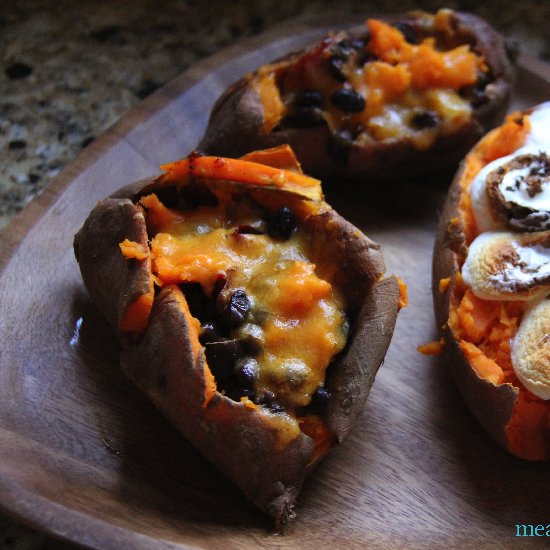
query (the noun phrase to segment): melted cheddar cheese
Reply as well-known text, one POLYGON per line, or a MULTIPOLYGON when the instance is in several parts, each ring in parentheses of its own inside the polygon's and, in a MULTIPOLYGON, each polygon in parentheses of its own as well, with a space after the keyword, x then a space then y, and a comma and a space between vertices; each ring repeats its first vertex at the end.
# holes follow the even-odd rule
POLYGON ((469 45, 462 43, 452 24, 451 10, 440 10, 434 15, 422 14, 422 22, 412 39, 396 26, 374 19, 367 19, 365 36, 358 38, 345 32, 335 33, 299 57, 263 67, 249 79, 258 94, 264 110, 263 133, 270 133, 280 122, 285 126, 312 126, 326 123, 333 135, 339 135, 359 145, 407 138, 418 150, 429 149, 439 136, 457 133, 472 122, 472 103, 468 91, 479 79, 490 78, 489 70, 483 58, 472 51, 469 45))
POLYGON ((150 245, 154 274, 159 284, 199 283, 206 297, 214 301, 219 281, 223 280, 227 288, 244 290, 251 308, 244 322, 230 330, 229 338, 254 341, 257 348, 253 360, 257 370, 254 382, 254 397, 269 395, 285 410, 275 414, 267 407, 259 409, 260 414, 280 432, 287 435, 282 439, 291 439, 297 435, 300 408, 306 407, 319 387, 323 385, 326 370, 332 359, 346 344, 347 326, 342 296, 329 282, 319 277, 315 266, 309 258, 307 237, 298 229, 286 239, 271 237, 265 227, 265 213, 248 201, 241 204, 223 203, 213 206, 200 206, 192 210, 180 212, 166 208, 155 195, 148 195, 139 201, 147 210, 147 221, 153 235, 150 245))

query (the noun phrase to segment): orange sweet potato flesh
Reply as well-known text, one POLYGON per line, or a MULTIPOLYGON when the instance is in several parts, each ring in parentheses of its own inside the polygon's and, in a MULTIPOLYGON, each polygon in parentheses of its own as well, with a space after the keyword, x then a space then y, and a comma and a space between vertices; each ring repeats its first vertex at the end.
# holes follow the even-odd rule
MULTIPOLYGON (((384 261, 379 247, 336 213, 318 194, 312 199, 294 186, 297 180, 290 182, 290 189, 254 183, 254 177, 271 171, 255 167, 260 160, 280 170, 290 169, 298 176, 301 171, 286 149, 253 154, 243 182, 200 177, 181 171, 186 162, 174 163, 165 175, 128 186, 96 206, 75 238, 75 251, 88 292, 118 335, 122 345, 121 364, 125 373, 181 432, 214 464, 229 476, 259 508, 272 516, 279 527, 292 518, 295 502, 305 478, 332 446, 343 439, 360 413, 390 341, 402 297, 397 277, 384 278, 384 261), (332 396, 322 417, 307 417, 301 420, 303 427, 298 436, 281 448, 275 430, 262 419, 258 406, 249 401, 233 401, 218 391, 205 358, 205 352, 198 339, 198 321, 191 316, 184 295, 176 285, 166 284, 155 294, 145 328, 137 333, 123 331, 119 323, 129 304, 148 293, 152 278, 148 259, 136 260, 136 245, 126 245, 127 260, 118 245, 126 240, 147 246, 147 233, 139 202, 142 198, 187 185, 194 189, 210 189, 236 204, 244 198, 255 201, 267 210, 285 205, 291 208, 298 218, 300 230, 309 235, 313 260, 331 275, 331 284, 346 290, 346 312, 351 324, 347 345, 328 367, 325 386, 332 396)), ((245 165, 226 159, 237 178, 245 165)), ((203 166, 213 167, 208 160, 203 166)))
MULTIPOLYGON (((365 113, 375 112, 379 103, 400 102, 400 97, 412 85, 417 92, 432 88, 460 90, 471 86, 480 68, 487 67, 492 80, 482 101, 472 101, 472 116, 468 122, 449 131, 440 132, 431 146, 421 147, 406 133, 386 139, 372 135, 367 139, 354 140, 343 157, 327 124, 306 125, 279 124, 284 108, 280 95, 279 80, 291 83, 310 78, 314 84, 325 85, 327 98, 340 84, 331 76, 321 43, 260 68, 254 73, 232 84, 222 95, 213 107, 207 129, 198 147, 201 152, 211 155, 239 156, 255 148, 271 147, 287 143, 293 148, 306 173, 321 178, 326 183, 338 186, 345 180, 362 185, 372 180, 418 176, 455 167, 472 145, 486 132, 500 122, 506 111, 510 99, 513 77, 513 57, 503 39, 484 21, 475 15, 453 11, 434 39, 449 50, 443 53, 423 44, 414 46, 405 41, 402 35, 387 24, 404 24, 421 34, 425 28, 425 15, 418 11, 409 14, 380 17, 368 21, 368 25, 348 30, 350 39, 363 39, 370 30, 372 47, 379 55, 380 60, 366 65, 364 79, 369 90, 365 113), (265 78, 254 78, 263 73, 265 78)), ((362 114, 350 118, 360 120, 362 114)), ((327 103, 322 109, 332 109, 327 103)), ((305 86, 315 89, 315 85, 305 86)))
POLYGON ((531 394, 520 384, 514 374, 510 358, 509 343, 516 331, 523 309, 522 303, 489 301, 475 297, 462 281, 460 271, 468 245, 478 233, 469 206, 468 196, 464 191, 480 169, 494 159, 510 154, 523 145, 530 126, 528 120, 517 113, 509 116, 504 124, 484 137, 471 151, 463 161, 450 188, 445 206, 440 220, 433 253, 433 297, 436 320, 445 340, 444 353, 454 379, 467 405, 489 434, 505 449, 518 457, 530 460, 550 460, 550 404, 531 394))
POLYGON ((462 45, 445 52, 438 51, 429 44, 414 45, 407 42, 398 30, 385 22, 370 18, 367 22, 371 36, 371 51, 382 61, 390 65, 401 64, 408 68, 412 85, 419 90, 431 88, 441 88, 458 89, 475 83, 479 67, 479 63, 476 55, 470 51, 469 45, 462 45))

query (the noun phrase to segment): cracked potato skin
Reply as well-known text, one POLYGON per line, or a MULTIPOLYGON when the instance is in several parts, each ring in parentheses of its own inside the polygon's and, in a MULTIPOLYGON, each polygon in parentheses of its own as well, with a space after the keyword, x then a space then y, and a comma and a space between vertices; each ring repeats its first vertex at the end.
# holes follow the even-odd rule
MULTIPOLYGON (((405 136, 398 139, 360 143, 353 142, 345 160, 336 158, 331 152, 331 134, 326 124, 313 127, 275 129, 268 133, 261 132, 265 114, 259 96, 246 77, 232 84, 222 95, 213 107, 208 126, 198 148, 202 153, 225 156, 238 156, 256 148, 271 147, 287 143, 293 148, 305 172, 337 185, 339 179, 363 181, 415 177, 455 167, 470 147, 488 131, 501 121, 509 105, 514 72, 514 53, 495 30, 477 15, 461 12, 453 12, 452 23, 455 32, 476 53, 484 58, 494 79, 488 87, 488 101, 473 107, 473 115, 469 123, 452 133, 439 136, 433 145, 421 151, 405 136)), ((422 16, 413 12, 405 15, 378 18, 390 24, 405 24, 414 29, 421 29, 422 16)), ((355 27, 349 31, 351 36, 363 36, 366 30, 355 27)), ((285 58, 299 59, 303 51, 285 58)))
MULTIPOLYGON (((294 514, 294 505, 305 478, 322 457, 315 454, 314 441, 302 432, 280 452, 275 452, 276 433, 254 411, 216 391, 206 405, 204 399, 206 389, 204 348, 196 352, 188 319, 177 303, 177 287, 165 286, 155 297, 146 330, 139 335, 120 332, 119 321, 130 298, 145 292, 149 275, 148 260, 132 260, 128 265, 119 251, 119 243, 126 238, 147 243, 147 234, 144 217, 137 214, 134 203, 141 196, 166 185, 164 176, 152 180, 145 180, 129 186, 98 203, 75 238, 74 248, 87 290, 117 334, 122 346, 121 365, 126 375, 205 456, 237 484, 254 504, 273 518, 279 530, 294 514)), ((338 442, 343 439, 361 410, 390 341, 399 307, 399 289, 396 277, 383 278, 385 267, 379 247, 330 208, 319 215, 314 215, 305 220, 303 230, 311 233, 314 248, 332 257, 340 267, 334 283, 351 288, 348 314, 352 320, 347 346, 329 366, 326 384, 333 397, 324 420, 338 442)), ((253 193, 268 200, 274 190, 258 188, 253 193)), ((288 194, 288 203, 305 199, 288 194)))

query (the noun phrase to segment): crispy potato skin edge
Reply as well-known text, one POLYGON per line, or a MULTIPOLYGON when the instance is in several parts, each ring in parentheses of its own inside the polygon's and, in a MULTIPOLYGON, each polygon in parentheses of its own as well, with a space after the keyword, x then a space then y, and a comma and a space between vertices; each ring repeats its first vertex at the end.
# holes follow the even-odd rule
MULTIPOLYGON (((223 156, 239 156, 249 151, 252 146, 257 149, 288 143, 294 150, 306 173, 327 181, 343 178, 353 180, 363 179, 380 180, 402 177, 414 177, 443 170, 455 166, 474 143, 502 119, 509 105, 514 71, 513 62, 503 39, 483 20, 472 14, 455 11, 452 24, 476 52, 485 58, 495 79, 492 85, 492 97, 490 101, 475 108, 472 122, 459 132, 440 138, 433 147, 426 151, 417 151, 407 139, 392 143, 369 144, 362 147, 355 145, 351 148, 347 162, 336 160, 330 154, 330 135, 326 126, 310 128, 278 130, 266 135, 260 131, 263 123, 263 110, 258 96, 244 78, 231 85, 216 102, 212 111, 207 129, 198 147, 202 153, 223 156)), ((405 22, 413 25, 417 19, 414 14, 380 18, 390 23, 405 22)), ((357 33, 355 26, 351 31, 357 33)))
MULTIPOLYGON (((154 190, 156 180, 143 180, 121 190, 98 204, 75 238, 75 251, 87 289, 117 334, 122 344, 121 366, 125 373, 184 435, 212 462, 235 482, 258 507, 272 516, 280 528, 293 516, 294 504, 305 478, 319 460, 312 460, 314 449, 313 441, 302 433, 281 452, 274 453, 275 433, 255 412, 217 393, 207 407, 203 407, 204 388, 203 355, 197 361, 192 353, 187 321, 169 287, 163 288, 155 298, 148 327, 143 335, 122 334, 118 329, 118 298, 132 293, 124 286, 129 282, 137 288, 143 288, 145 270, 138 271, 142 279, 128 279, 128 266, 120 253, 117 243, 126 238, 125 229, 131 228, 132 201, 141 194, 154 190), (113 229, 114 222, 108 220, 111 211, 121 207, 129 215, 116 218, 118 230, 112 236, 106 228, 113 229), (112 267, 107 271, 98 266, 98 257, 112 267)), ((383 278, 385 267, 379 246, 358 232, 356 228, 330 209, 304 221, 304 230, 311 231, 319 251, 330 245, 331 257, 343 267, 337 283, 347 286, 352 280, 354 290, 348 300, 357 307, 352 311, 352 327, 347 347, 330 367, 326 383, 334 397, 325 419, 339 442, 343 439, 361 410, 390 341, 399 307, 399 290, 395 277, 383 278)), ((144 222, 138 233, 146 230, 144 222)))
POLYGON ((497 443, 510 452, 506 430, 516 403, 519 390, 510 384, 505 384, 497 386, 487 380, 480 378, 464 356, 452 332, 447 325, 450 309, 450 300, 454 290, 458 267, 456 255, 452 248, 461 244, 460 235, 452 234, 448 230, 450 220, 459 216, 458 206, 461 192, 460 183, 464 170, 464 161, 460 167, 450 187, 444 209, 440 219, 434 246, 432 267, 433 271, 432 290, 435 316, 438 327, 445 340, 444 358, 450 369, 456 384, 464 400, 473 414, 497 443), (439 292, 439 280, 450 277, 451 282, 444 293, 439 292))

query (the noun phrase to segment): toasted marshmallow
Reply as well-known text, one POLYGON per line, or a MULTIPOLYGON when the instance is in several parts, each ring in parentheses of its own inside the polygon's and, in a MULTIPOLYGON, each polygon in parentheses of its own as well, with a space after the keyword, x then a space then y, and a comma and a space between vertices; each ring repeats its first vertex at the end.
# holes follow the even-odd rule
POLYGON ((517 332, 511 343, 511 357, 514 370, 521 383, 533 394, 545 400, 550 400, 550 299, 546 298, 534 304, 524 315, 517 332))
POLYGON ((550 101, 537 106, 529 116, 531 130, 524 145, 513 154, 495 160, 483 168, 473 180, 469 189, 474 216, 480 232, 500 230, 508 228, 523 231, 540 231, 550 229, 550 101))
POLYGON ((481 234, 471 243, 462 271, 463 280, 479 298, 493 300, 530 300, 550 294, 550 231, 534 233, 487 232, 481 234))
POLYGON ((486 176, 486 196, 490 206, 492 217, 512 229, 523 231, 542 231, 550 229, 550 158, 545 153, 517 155, 486 176))

